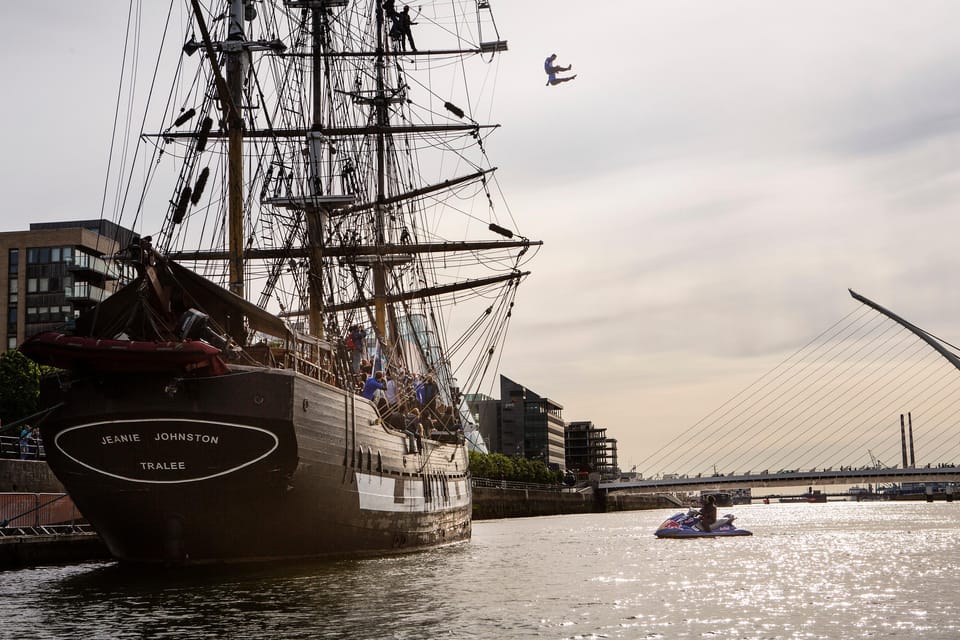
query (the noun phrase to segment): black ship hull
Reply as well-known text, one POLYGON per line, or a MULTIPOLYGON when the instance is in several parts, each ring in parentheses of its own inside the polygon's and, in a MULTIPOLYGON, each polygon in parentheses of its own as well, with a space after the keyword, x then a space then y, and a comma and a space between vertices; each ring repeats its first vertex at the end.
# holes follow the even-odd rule
POLYGON ((358 396, 286 370, 236 366, 227 375, 179 378, 164 374, 51 377, 44 382, 42 394, 52 411, 41 426, 51 468, 118 560, 142 563, 195 564, 277 559, 379 555, 414 551, 467 540, 471 533, 471 498, 467 453, 462 441, 424 438, 417 449, 404 433, 383 424, 372 404, 358 396))

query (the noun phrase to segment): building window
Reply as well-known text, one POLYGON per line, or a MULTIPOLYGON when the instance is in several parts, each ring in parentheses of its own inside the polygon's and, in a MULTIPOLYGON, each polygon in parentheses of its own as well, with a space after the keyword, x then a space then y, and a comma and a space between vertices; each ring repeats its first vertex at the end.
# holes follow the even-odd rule
POLYGON ((9 249, 9 274, 13 275, 18 273, 19 263, 19 249, 9 249))
POLYGON ((50 255, 51 251, 49 247, 42 247, 38 248, 28 248, 27 253, 27 260, 28 264, 46 264, 50 263, 50 255))
POLYGON ((17 322, 18 306, 9 306, 8 311, 8 326, 16 326, 17 322))
POLYGON ((16 337, 9 337, 8 340, 8 350, 12 350, 17 348, 17 341, 16 337))
POLYGON ((56 263, 61 261, 61 248, 51 248, 51 262, 56 263))

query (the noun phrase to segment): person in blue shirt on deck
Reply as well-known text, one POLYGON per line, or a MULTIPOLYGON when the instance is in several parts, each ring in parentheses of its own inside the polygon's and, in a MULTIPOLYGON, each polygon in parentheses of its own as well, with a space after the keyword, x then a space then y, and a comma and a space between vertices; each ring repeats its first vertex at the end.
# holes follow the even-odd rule
POLYGON ((428 423, 432 423, 435 418, 439 418, 436 405, 438 394, 438 388, 432 374, 427 374, 423 382, 422 389, 418 395, 418 399, 423 407, 421 414, 428 423))
POLYGON ((423 378, 419 375, 417 375, 414 380, 413 386, 416 399, 419 404, 424 404, 424 383, 423 378))
POLYGON ((384 376, 383 371, 377 370, 372 377, 368 377, 361 392, 362 396, 367 399, 373 401, 377 391, 385 391, 386 387, 384 380, 384 376))

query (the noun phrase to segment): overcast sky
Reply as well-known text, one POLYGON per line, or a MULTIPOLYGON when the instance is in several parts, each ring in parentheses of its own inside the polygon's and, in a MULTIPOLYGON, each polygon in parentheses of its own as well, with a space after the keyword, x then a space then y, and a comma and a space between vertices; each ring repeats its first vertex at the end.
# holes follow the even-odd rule
MULTIPOLYGON (((504 126, 486 145, 521 233, 545 243, 519 296, 500 372, 563 405, 565 420, 593 420, 619 441, 621 467, 630 467, 715 408, 856 306, 845 290, 852 287, 948 340, 960 341, 960 297, 956 296, 960 195, 960 3, 955 0, 645 1, 491 0, 499 30, 511 50, 500 59, 493 119, 504 126), (544 87, 543 58, 554 51, 578 79, 556 87, 544 87)), ((7 28, 0 49, 7 90, 0 106, 4 132, 0 186, 4 195, 0 231, 19 230, 36 221, 98 217, 127 3, 103 0, 74 3, 42 1, 3 4, 0 13, 7 28)))

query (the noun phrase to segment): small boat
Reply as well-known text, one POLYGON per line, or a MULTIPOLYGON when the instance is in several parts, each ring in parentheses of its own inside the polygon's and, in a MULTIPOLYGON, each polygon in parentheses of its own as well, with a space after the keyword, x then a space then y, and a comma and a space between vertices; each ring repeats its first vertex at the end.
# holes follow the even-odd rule
POLYGON ((707 530, 700 529, 700 513, 694 509, 672 515, 659 526, 655 533, 657 538, 693 538, 739 536, 751 536, 752 532, 737 528, 733 523, 735 516, 731 514, 726 514, 720 518, 707 530))
POLYGON ((804 494, 793 496, 783 496, 779 498, 779 503, 823 503, 827 502, 827 495, 819 490, 810 490, 804 494))
POLYGON ((218 375, 228 373, 229 369, 219 357, 221 349, 199 340, 149 342, 145 341, 101 339, 92 337, 72 336, 50 331, 31 337, 22 346, 21 351, 36 361, 65 370, 82 370, 90 373, 145 372, 188 372, 208 367, 210 373, 218 375))

